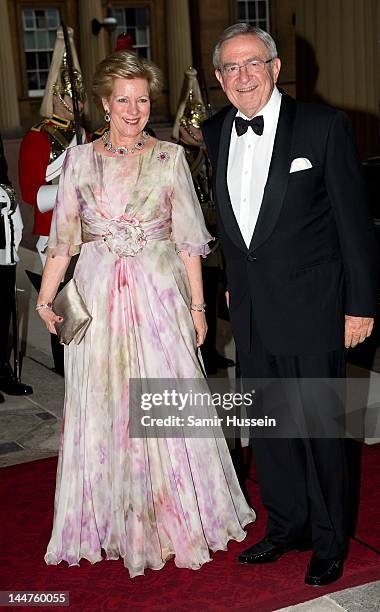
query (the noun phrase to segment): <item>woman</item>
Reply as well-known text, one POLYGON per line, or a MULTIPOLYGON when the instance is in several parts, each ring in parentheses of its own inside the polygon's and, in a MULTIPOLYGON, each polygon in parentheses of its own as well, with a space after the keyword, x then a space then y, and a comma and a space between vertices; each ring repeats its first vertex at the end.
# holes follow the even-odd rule
POLYGON ((210 236, 206 231, 182 147, 147 136, 143 130, 149 118, 151 101, 160 91, 160 72, 151 62, 124 51, 115 53, 98 65, 92 89, 110 124, 109 133, 94 143, 77 146, 68 152, 60 182, 48 248, 48 256, 37 307, 50 332, 59 318, 49 307, 72 254, 81 252, 74 276, 80 292, 93 318, 82 344, 65 347, 66 390, 63 433, 59 457, 53 532, 44 560, 50 565, 65 560, 73 566, 83 557, 93 562, 100 561, 102 548, 108 560, 122 557, 131 576, 143 574, 145 568, 159 569, 174 555, 176 566, 196 569, 209 560, 209 550, 225 549, 228 539, 242 540, 246 535, 242 528, 256 517, 244 500, 224 440, 129 438, 128 392, 130 378, 202 378, 195 348, 203 343, 206 332, 201 275, 200 255, 207 255, 210 236))

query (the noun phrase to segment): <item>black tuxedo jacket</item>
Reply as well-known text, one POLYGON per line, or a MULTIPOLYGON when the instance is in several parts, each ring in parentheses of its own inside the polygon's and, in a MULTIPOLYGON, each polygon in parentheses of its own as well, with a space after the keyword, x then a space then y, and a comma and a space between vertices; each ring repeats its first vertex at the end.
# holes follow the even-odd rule
POLYGON ((238 350, 249 351, 252 343, 252 327, 253 321, 268 351, 276 355, 314 354, 342 348, 344 344, 344 314, 359 316, 374 316, 376 308, 377 266, 377 251, 373 228, 368 211, 360 164, 350 124, 344 112, 326 106, 299 102, 283 93, 279 118, 268 178, 259 215, 249 248, 245 244, 232 208, 227 185, 227 171, 230 137, 237 109, 230 105, 203 123, 203 132, 213 169, 214 191, 218 213, 218 229, 226 261, 228 286, 230 293, 230 317, 238 350), (310 169, 289 173, 292 161, 297 158, 307 158, 312 165, 310 169))

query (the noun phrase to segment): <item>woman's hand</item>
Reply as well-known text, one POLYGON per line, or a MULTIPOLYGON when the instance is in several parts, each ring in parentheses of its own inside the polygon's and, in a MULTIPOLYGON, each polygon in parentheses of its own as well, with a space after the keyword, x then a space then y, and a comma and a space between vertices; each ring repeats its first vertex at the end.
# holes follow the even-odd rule
POLYGON ((37 311, 38 314, 45 324, 49 332, 56 335, 57 333, 55 326, 55 322, 62 322, 63 318, 55 314, 52 309, 48 308, 42 308, 37 311))
POLYGON ((201 311, 191 310, 191 314, 193 319, 194 326, 196 333, 196 346, 199 347, 204 343, 207 331, 207 325, 206 321, 205 312, 201 311))
POLYGON ((57 334, 55 327, 55 323, 63 321, 63 318, 55 314, 49 306, 57 293, 60 283, 64 276, 70 262, 71 256, 58 255, 54 256, 49 255, 46 261, 43 273, 40 291, 38 296, 36 309, 38 314, 45 324, 49 332, 53 334, 57 334))

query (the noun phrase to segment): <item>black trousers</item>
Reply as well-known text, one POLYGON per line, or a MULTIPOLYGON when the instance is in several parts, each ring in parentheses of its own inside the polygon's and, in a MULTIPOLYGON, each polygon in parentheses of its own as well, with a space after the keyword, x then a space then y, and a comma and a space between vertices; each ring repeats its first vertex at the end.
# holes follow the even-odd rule
MULTIPOLYGON (((314 550, 321 559, 329 559, 345 553, 348 541, 348 487, 345 440, 330 438, 301 438, 283 439, 254 438, 252 442, 262 500, 268 514, 266 536, 275 542, 286 545, 311 538, 314 550)), ((276 356, 269 353, 263 345, 256 330, 253 337, 251 353, 237 352, 243 379, 252 378, 343 378, 345 374, 345 349, 320 355, 300 356, 276 356)))
POLYGON ((1 289, 0 310, 0 365, 8 362, 9 355, 8 346, 10 321, 11 319, 12 306, 14 298, 16 278, 16 265, 0 265, 0 285, 1 289))
POLYGON ((207 306, 206 311, 206 318, 208 329, 205 341, 201 348, 201 353, 206 365, 209 363, 215 362, 217 355, 216 343, 217 323, 217 316, 218 287, 220 276, 220 269, 216 267, 212 267, 202 266, 202 272, 205 302, 207 306))

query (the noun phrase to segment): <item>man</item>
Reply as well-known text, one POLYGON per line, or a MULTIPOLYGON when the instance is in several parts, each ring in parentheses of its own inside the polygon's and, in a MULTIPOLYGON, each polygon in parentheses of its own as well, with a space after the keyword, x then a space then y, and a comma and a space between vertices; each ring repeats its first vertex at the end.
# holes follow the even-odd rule
MULTIPOLYGON (((8 169, 3 147, 2 139, 0 134, 0 285, 1 289, 0 312, 0 390, 10 395, 30 395, 33 391, 31 386, 22 384, 19 379, 19 371, 13 371, 9 363, 9 329, 11 318, 13 316, 13 342, 16 362, 18 358, 17 342, 16 299, 16 264, 18 260, 17 251, 22 235, 23 224, 15 193, 8 177, 8 169)), ((4 403, 4 397, 0 392, 0 403, 4 403)))
MULTIPOLYGON (((192 176, 195 190, 202 208, 207 227, 212 236, 216 237, 216 218, 215 205, 212 199, 210 165, 204 145, 203 138, 200 126, 207 116, 206 109, 197 78, 197 71, 190 66, 185 72, 185 78, 172 133, 173 139, 181 144, 184 148, 192 176)), ((215 240, 212 246, 212 251, 207 258, 202 259, 202 271, 206 309, 206 314, 208 329, 205 341, 201 348, 202 357, 207 375, 215 375, 219 368, 233 367, 235 363, 217 351, 216 344, 218 309, 218 290, 223 271, 223 261, 219 241, 215 240)))
MULTIPOLYGON (((340 378, 345 374, 345 348, 356 346, 371 334, 376 303, 375 296, 377 271, 376 248, 371 224, 366 208, 360 165, 348 120, 344 113, 326 106, 298 102, 276 88, 281 65, 273 39, 261 29, 245 24, 236 24, 223 33, 214 51, 214 65, 217 78, 232 105, 205 122, 203 131, 215 175, 215 192, 218 209, 219 232, 226 261, 231 320, 243 378, 340 378)), ((291 549, 305 549, 311 536, 313 551, 305 577, 306 584, 321 585, 331 583, 341 576, 348 542, 346 504, 347 486, 344 439, 266 439, 253 441, 262 499, 268 513, 266 538, 241 554, 239 560, 245 563, 273 562, 291 549)))
MULTIPOLYGON (((19 162, 19 181, 23 200, 34 207, 34 222, 33 233, 39 237, 36 246, 43 268, 46 258, 44 251, 47 245, 55 199, 61 170, 67 149, 78 144, 75 132, 72 97, 73 85, 77 94, 79 111, 83 111, 86 96, 73 39, 73 31, 70 27, 68 31, 74 65, 74 84, 70 82, 63 31, 59 28, 40 113, 45 118, 32 128, 26 135, 21 144, 19 162)), ((51 335, 52 352, 56 371, 63 376, 63 347, 59 344, 55 335, 51 335)), ((81 128, 82 142, 86 141, 85 130, 81 128)))

